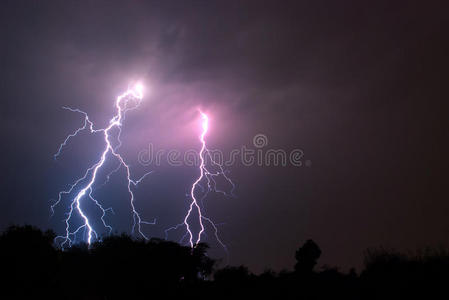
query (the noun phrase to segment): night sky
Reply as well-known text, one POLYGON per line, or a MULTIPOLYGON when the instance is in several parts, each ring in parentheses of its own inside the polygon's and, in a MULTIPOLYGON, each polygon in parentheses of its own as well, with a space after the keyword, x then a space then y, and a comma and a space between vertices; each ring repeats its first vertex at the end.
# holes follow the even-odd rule
MULTIPOLYGON (((106 126, 114 111, 114 98, 132 82, 141 81, 146 89, 142 106, 128 114, 123 126, 123 146, 120 151, 130 164, 135 177, 154 170, 136 191, 136 205, 145 218, 158 220, 157 225, 145 227, 145 233, 155 237, 163 237, 164 229, 181 221, 188 203, 186 194, 198 171, 196 167, 139 164, 137 155, 151 143, 155 149, 199 149, 198 107, 210 115, 209 147, 227 152, 243 146, 252 147, 255 134, 265 134, 269 141, 267 148, 304 151, 303 166, 245 166, 239 163, 227 168, 236 184, 235 199, 212 195, 207 201, 209 215, 218 223, 222 239, 229 247, 231 265, 245 264, 257 273, 269 266, 277 270, 293 267, 295 250, 309 238, 314 239, 324 252, 320 264, 338 265, 344 268, 361 267, 365 248, 380 246, 405 250, 449 244, 448 141, 449 17, 442 1, 283 1, 0 1, 0 89, 1 175, 0 227, 27 223, 61 232, 65 203, 52 218, 48 209, 55 196, 97 159, 102 147, 101 140, 85 133, 71 141, 57 161, 52 157, 66 135, 82 124, 83 116, 60 109, 65 105, 85 110, 98 126, 106 126)), ((117 174, 109 185, 98 190, 98 199, 112 205, 117 213, 109 219, 118 232, 129 231, 130 214, 121 176, 117 174)), ((223 257, 223 253, 211 238, 214 256, 223 257)))

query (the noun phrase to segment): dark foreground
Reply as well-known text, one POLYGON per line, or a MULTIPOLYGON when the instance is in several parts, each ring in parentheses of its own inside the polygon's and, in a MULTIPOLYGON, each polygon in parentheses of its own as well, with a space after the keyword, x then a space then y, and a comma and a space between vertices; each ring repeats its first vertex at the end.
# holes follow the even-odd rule
POLYGON ((54 233, 44 232, 30 226, 19 227, 11 227, 0 236, 0 256, 2 277, 0 295, 1 299, 151 299, 158 297, 208 299, 248 298, 299 299, 449 299, 449 253, 444 250, 428 250, 418 254, 407 256, 396 252, 380 250, 366 252, 365 267, 359 275, 352 271, 345 275, 334 268, 325 268, 318 271, 314 268, 322 252, 312 240, 308 240, 296 253, 297 262, 293 271, 277 273, 268 271, 258 276, 251 274, 245 266, 215 269, 216 262, 206 256, 207 246, 201 243, 193 250, 175 243, 161 240, 139 241, 124 235, 110 237, 90 247, 79 246, 63 251, 53 246, 54 233))

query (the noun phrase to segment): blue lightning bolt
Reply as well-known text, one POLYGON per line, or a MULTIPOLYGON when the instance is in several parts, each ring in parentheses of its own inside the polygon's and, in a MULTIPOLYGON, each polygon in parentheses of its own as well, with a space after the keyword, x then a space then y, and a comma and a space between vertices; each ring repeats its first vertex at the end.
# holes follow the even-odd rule
POLYGON ((102 212, 101 219, 103 226, 111 232, 112 228, 104 219, 108 212, 114 213, 112 208, 104 208, 92 195, 94 183, 96 182, 98 172, 104 164, 108 157, 115 157, 119 163, 117 168, 107 175, 106 180, 103 184, 107 183, 111 175, 123 167, 126 172, 127 186, 133 218, 132 234, 136 228, 139 234, 146 239, 148 239, 142 231, 142 224, 155 224, 156 220, 149 222, 142 220, 134 205, 135 199, 132 188, 137 186, 150 172, 146 173, 136 181, 131 178, 130 166, 126 163, 123 157, 117 152, 122 143, 120 138, 123 121, 127 112, 138 107, 143 97, 143 87, 138 84, 117 97, 115 104, 116 112, 106 128, 94 129, 94 124, 90 120, 88 114, 78 109, 74 109, 67 107, 63 107, 64 109, 84 115, 84 121, 83 125, 67 136, 65 140, 61 143, 54 157, 56 160, 70 139, 87 129, 92 133, 102 133, 104 138, 105 146, 99 160, 87 169, 84 173, 84 175, 71 184, 68 189, 59 192, 58 198, 51 207, 51 211, 53 216, 54 209, 62 200, 63 196, 71 194, 77 190, 76 194, 70 203, 69 210, 65 219, 65 234, 56 237, 56 240, 61 240, 60 245, 63 249, 66 245, 71 246, 79 232, 84 230, 86 238, 86 242, 90 245, 94 239, 99 239, 99 236, 93 227, 86 213, 81 206, 82 199, 88 199, 94 203, 102 212), (72 229, 71 221, 75 213, 82 219, 82 225, 72 229), (114 147, 111 141, 111 131, 114 127, 119 131, 116 135, 117 145, 114 147))
POLYGON ((199 168, 200 173, 196 180, 193 183, 190 190, 190 205, 182 223, 176 225, 165 230, 165 236, 167 240, 169 232, 181 228, 185 228, 186 232, 185 233, 179 242, 182 243, 188 237, 188 243, 192 248, 197 244, 201 242, 202 236, 206 230, 205 223, 209 224, 213 230, 215 238, 220 245, 222 246, 226 253, 228 253, 227 247, 222 241, 219 236, 218 229, 218 225, 213 222, 210 217, 206 217, 203 202, 210 192, 215 192, 223 194, 226 196, 234 196, 233 192, 235 188, 235 185, 226 173, 222 165, 214 159, 210 151, 207 147, 206 140, 205 140, 209 125, 209 118, 205 113, 200 112, 202 120, 202 131, 199 138, 201 143, 201 148, 199 152, 200 163, 199 168), (230 194, 218 189, 216 179, 218 176, 222 176, 232 187, 230 194), (192 230, 192 214, 195 210, 198 215, 197 222, 200 228, 199 232, 195 235, 192 230), (199 199, 198 197, 197 188, 201 189, 203 193, 199 199), (206 181, 207 189, 200 184, 204 181, 206 181), (209 161, 209 166, 207 166, 207 161, 209 161), (211 171, 212 169, 216 169, 216 171, 211 171))

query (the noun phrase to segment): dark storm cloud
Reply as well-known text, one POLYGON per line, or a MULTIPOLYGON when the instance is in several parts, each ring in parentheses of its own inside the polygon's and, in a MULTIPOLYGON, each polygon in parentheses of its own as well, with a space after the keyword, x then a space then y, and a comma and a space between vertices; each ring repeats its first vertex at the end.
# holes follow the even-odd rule
MULTIPOLYGON (((63 104, 79 107, 91 113, 96 122, 105 122, 112 112, 111 101, 131 80, 142 79, 151 88, 149 100, 127 120, 125 151, 134 163, 138 152, 150 142, 161 146, 195 147, 196 133, 192 126, 194 108, 203 107, 213 115, 213 147, 227 150, 236 145, 250 145, 254 134, 265 133, 274 148, 302 148, 313 164, 310 168, 268 168, 236 166, 230 170, 238 184, 238 198, 209 204, 216 218, 227 223, 222 230, 231 250, 231 263, 245 263, 258 271, 268 264, 277 268, 292 266, 294 249, 307 238, 314 238, 322 246, 324 262, 346 266, 359 265, 363 248, 380 244, 402 248, 447 242, 447 192, 443 189, 447 159, 447 92, 445 87, 448 64, 447 18, 441 2, 424 3, 382 1, 368 4, 357 1, 251 1, 245 2, 229 1, 29 2, 14 1, 1 3, 1 120, 4 194, 1 206, 1 226, 13 222, 31 222, 45 227, 55 226, 56 220, 48 220, 48 200, 79 173, 79 162, 67 155, 62 162, 54 163, 51 156, 61 138, 81 122, 79 118, 59 109, 63 104)), ((160 169, 139 197, 148 197, 148 213, 160 210, 168 223, 178 221, 163 204, 170 199, 179 206, 193 173, 175 169, 160 169)), ((80 160, 84 156, 74 151, 70 154, 80 160)), ((87 152, 95 156, 95 148, 87 152)))

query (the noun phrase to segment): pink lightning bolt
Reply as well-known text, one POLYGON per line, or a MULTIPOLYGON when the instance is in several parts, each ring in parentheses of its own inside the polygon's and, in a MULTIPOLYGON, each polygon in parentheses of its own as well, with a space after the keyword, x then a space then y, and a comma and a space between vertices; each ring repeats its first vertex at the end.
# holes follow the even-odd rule
POLYGON ((174 230, 185 226, 186 230, 186 234, 182 238, 180 242, 182 242, 187 235, 189 238, 189 244, 192 248, 197 244, 201 242, 202 235, 205 233, 205 225, 203 221, 206 221, 213 229, 215 238, 227 253, 227 247, 221 240, 218 235, 218 230, 217 226, 209 217, 205 216, 204 210, 198 202, 197 197, 195 193, 198 186, 199 187, 204 190, 200 182, 205 178, 207 182, 207 188, 203 196, 199 200, 201 201, 206 198, 209 192, 212 191, 227 195, 226 193, 218 189, 214 177, 223 176, 229 183, 232 187, 231 194, 233 197, 234 184, 224 171, 223 166, 213 159, 211 154, 207 147, 205 139, 208 131, 209 123, 209 119, 207 115, 200 111, 201 117, 201 122, 202 130, 199 139, 201 143, 201 148, 199 152, 200 163, 199 167, 200 173, 199 177, 194 182, 190 190, 190 197, 191 201, 187 212, 182 223, 167 229, 165 232, 167 240, 169 231, 174 230), (198 212, 198 221, 200 229, 196 236, 192 231, 192 227, 189 221, 194 211, 198 212), (206 157, 209 159, 212 166, 218 167, 218 172, 210 172, 206 165, 206 157))
POLYGON ((195 244, 199 243, 201 236, 204 231, 204 226, 202 222, 202 218, 201 209, 199 205, 195 196, 195 190, 197 186, 202 179, 204 175, 205 162, 204 159, 203 154, 206 148, 206 144, 204 139, 208 129, 208 119, 207 115, 200 111, 202 119, 202 128, 203 130, 200 136, 200 140, 202 145, 199 153, 200 161, 200 175, 197 179, 193 184, 191 189, 190 194, 192 201, 189 208, 184 220, 184 223, 189 234, 189 241, 191 248, 194 245, 193 240, 193 235, 190 229, 190 226, 188 222, 188 218, 189 218, 194 206, 197 210, 199 217, 199 222, 201 229, 198 234, 195 244))

